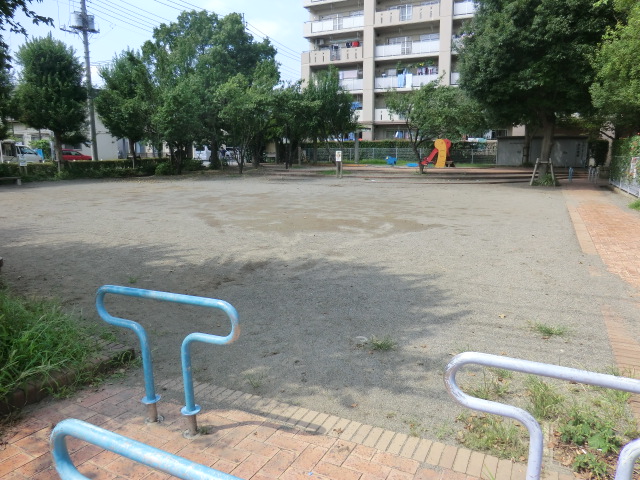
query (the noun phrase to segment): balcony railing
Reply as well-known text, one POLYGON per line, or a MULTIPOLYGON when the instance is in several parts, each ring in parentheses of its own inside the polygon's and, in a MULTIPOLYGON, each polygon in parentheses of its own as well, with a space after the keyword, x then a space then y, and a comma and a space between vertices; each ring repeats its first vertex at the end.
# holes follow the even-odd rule
POLYGON ((305 23, 305 34, 313 34, 327 32, 344 30, 358 28, 362 28, 364 25, 364 12, 357 12, 362 14, 342 17, 337 17, 315 21, 305 23))
POLYGON ((303 7, 308 7, 317 6, 318 4, 339 3, 337 2, 347 1, 345 0, 303 0, 303 7))
POLYGON ((401 120, 397 116, 392 116, 389 110, 385 108, 376 108, 374 112, 374 122, 392 122, 401 120))
POLYGON ((458 72, 451 72, 450 77, 450 84, 452 85, 456 85, 459 83, 460 73, 458 72))
POLYGON ((472 0, 465 0, 461 1, 454 1, 454 8, 453 15, 456 16, 472 15, 476 12, 477 7, 476 3, 472 0))
POLYGON ((345 63, 362 61, 362 47, 352 47, 348 48, 328 48, 306 52, 303 53, 303 64, 308 64, 312 66, 327 65, 331 63, 345 63))
POLYGON ((439 40, 431 40, 427 41, 419 41, 396 44, 375 46, 375 54, 376 58, 384 57, 408 55, 418 55, 422 54, 435 53, 439 52, 440 44, 439 40))
POLYGON ((421 75, 413 74, 409 74, 387 77, 375 77, 374 84, 376 89, 405 89, 418 88, 425 84, 433 81, 437 82, 439 77, 437 73, 433 73, 431 74, 421 75))
POLYGON ((437 0, 427 5, 412 5, 411 8, 403 10, 399 9, 395 9, 382 11, 377 11, 375 15, 375 26, 385 26, 408 23, 415 22, 419 22, 439 19, 440 15, 440 4, 437 0))
POLYGON ((341 79, 340 82, 340 86, 344 89, 348 91, 352 91, 361 90, 363 89, 363 79, 341 79))

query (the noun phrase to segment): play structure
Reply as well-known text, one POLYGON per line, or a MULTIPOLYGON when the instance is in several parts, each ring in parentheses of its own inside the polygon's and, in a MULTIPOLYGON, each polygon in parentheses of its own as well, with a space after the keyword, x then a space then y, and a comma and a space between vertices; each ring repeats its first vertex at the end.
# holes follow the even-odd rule
POLYGON ((451 167, 455 167, 455 166, 450 156, 451 141, 447 139, 437 139, 434 143, 435 148, 432 151, 428 156, 423 158, 419 164, 420 172, 423 173, 424 167, 429 165, 433 165, 437 168, 451 167))

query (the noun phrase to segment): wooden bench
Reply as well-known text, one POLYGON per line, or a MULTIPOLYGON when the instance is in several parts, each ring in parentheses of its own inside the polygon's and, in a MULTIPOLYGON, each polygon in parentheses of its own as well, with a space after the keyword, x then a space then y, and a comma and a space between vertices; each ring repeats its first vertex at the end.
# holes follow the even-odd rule
POLYGON ((21 177, 0 177, 0 182, 8 181, 9 180, 13 182, 18 185, 21 185, 21 177))

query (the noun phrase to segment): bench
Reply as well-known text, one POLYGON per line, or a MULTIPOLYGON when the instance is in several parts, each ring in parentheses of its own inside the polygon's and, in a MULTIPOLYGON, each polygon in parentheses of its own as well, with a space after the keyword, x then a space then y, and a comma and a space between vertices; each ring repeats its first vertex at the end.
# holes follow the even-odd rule
POLYGON ((21 185, 21 177, 0 177, 0 182, 8 181, 9 180, 13 182, 18 185, 21 185))

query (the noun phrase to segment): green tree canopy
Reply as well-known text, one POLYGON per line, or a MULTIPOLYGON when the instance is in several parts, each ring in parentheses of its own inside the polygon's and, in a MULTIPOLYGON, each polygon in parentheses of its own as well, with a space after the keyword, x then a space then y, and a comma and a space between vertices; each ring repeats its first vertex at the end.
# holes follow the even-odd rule
MULTIPOLYGON (((222 17, 212 13, 191 11, 182 13, 174 24, 164 24, 154 30, 154 40, 143 44, 143 55, 150 68, 159 91, 159 106, 154 117, 160 136, 179 154, 172 157, 179 171, 182 159, 180 153, 193 142, 209 145, 215 150, 222 139, 222 127, 216 102, 220 98, 216 90, 232 78, 241 75, 246 79, 253 79, 254 70, 265 61, 274 61, 276 51, 267 40, 255 42, 245 28, 240 15, 232 14, 222 17)), ((276 69, 274 82, 278 81, 276 69)))
POLYGON ((469 98, 464 91, 456 87, 439 85, 433 82, 423 85, 420 89, 407 92, 392 91, 387 94, 386 99, 388 110, 404 120, 410 135, 410 141, 418 162, 421 160, 420 149, 428 143, 438 138, 445 138, 456 141, 466 134, 471 135, 486 127, 486 121, 479 104, 469 98))
POLYGON ((87 120, 87 93, 83 83, 83 68, 73 49, 62 42, 54 39, 50 36, 30 40, 20 48, 16 56, 19 64, 23 67, 15 92, 15 104, 20 120, 35 129, 49 129, 54 133, 57 158, 62 159, 62 142, 77 143, 86 139, 85 129, 87 120))
POLYGON ((308 137, 312 138, 315 142, 338 138, 343 139, 358 128, 353 109, 353 96, 341 87, 337 69, 332 66, 327 70, 319 72, 308 82, 303 90, 304 97, 309 109, 306 120, 308 137))
POLYGON ((120 56, 116 56, 112 65, 100 69, 100 75, 104 81, 104 86, 95 100, 96 109, 110 133, 118 138, 128 138, 131 154, 135 159, 135 143, 149 137, 151 129, 150 122, 154 108, 155 87, 150 74, 139 53, 131 51, 124 51, 120 56))
POLYGON ((607 117, 610 122, 615 126, 617 135, 625 135, 640 132, 640 63, 638 57, 640 49, 640 3, 627 1, 625 2, 617 1, 619 20, 615 27, 609 30, 595 56, 594 61, 594 66, 597 72, 596 79, 591 88, 591 93, 594 106, 607 117))
POLYGON ((609 25, 613 24, 613 8, 607 3, 594 5, 593 0, 479 0, 476 14, 471 22, 460 53, 460 86, 485 107, 490 115, 504 124, 524 124, 541 127, 543 132, 542 159, 550 157, 555 124, 558 116, 588 111, 591 106, 589 88, 595 75, 589 59, 609 25))

